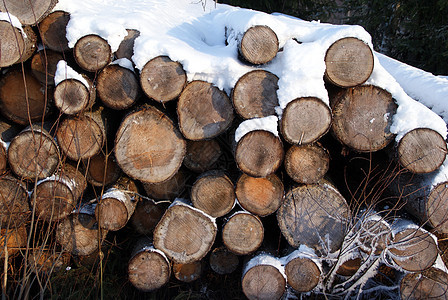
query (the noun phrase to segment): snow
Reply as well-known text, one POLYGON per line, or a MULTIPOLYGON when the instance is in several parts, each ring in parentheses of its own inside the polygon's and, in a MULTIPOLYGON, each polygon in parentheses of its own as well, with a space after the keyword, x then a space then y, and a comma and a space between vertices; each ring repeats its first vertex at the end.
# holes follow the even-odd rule
POLYGON ((57 69, 56 70, 54 79, 56 87, 61 81, 68 79, 75 79, 81 82, 89 89, 89 84, 85 78, 80 74, 75 71, 74 69, 69 66, 68 65, 66 61, 62 60, 60 60, 57 65, 57 69))
POLYGON ((156 253, 160 255, 168 262, 169 262, 169 260, 165 253, 162 251, 158 249, 151 245, 151 246, 144 245, 137 253, 143 252, 143 251, 156 253))
POLYGON ((258 130, 262 130, 270 132, 276 136, 279 137, 278 130, 278 118, 275 116, 267 116, 269 117, 257 118, 249 119, 242 122, 238 127, 235 132, 235 142, 238 142, 243 136, 252 131, 258 130))
POLYGON ((112 189, 108 189, 102 196, 102 199, 111 198, 118 200, 124 203, 128 201, 127 200, 126 194, 124 191, 114 188, 110 188, 112 189))
POLYGON ((216 218, 213 217, 209 215, 201 210, 194 207, 195 206, 190 205, 190 201, 186 199, 182 198, 176 198, 169 207, 169 208, 176 205, 182 205, 187 207, 200 213, 210 219, 210 220, 214 225, 217 229, 216 221, 216 218))
POLYGON ((132 63, 129 59, 125 58, 120 58, 122 59, 118 59, 112 62, 111 64, 117 64, 122 67, 131 70, 133 73, 134 71, 134 67, 132 63))
POLYGON ((264 253, 263 253, 254 257, 250 260, 248 261, 243 270, 242 277, 244 277, 247 272, 252 268, 259 265, 267 265, 275 267, 282 275, 286 278, 284 267, 282 264, 281 260, 271 255, 264 253))
POLYGON ((21 23, 17 17, 9 13, 5 12, 0 12, 0 21, 6 21, 10 23, 21 31, 23 37, 26 37, 26 34, 23 29, 21 23))
POLYGON ((36 183, 36 186, 44 182, 51 181, 56 181, 61 183, 65 185, 72 191, 76 189, 76 181, 73 179, 66 176, 62 174, 54 174, 50 176, 40 180, 36 183))
POLYGON ((288 255, 283 257, 279 259, 282 265, 285 266, 291 261, 294 259, 299 258, 304 258, 312 260, 314 262, 321 272, 323 272, 321 261, 318 256, 313 249, 305 245, 300 245, 299 247, 288 255))

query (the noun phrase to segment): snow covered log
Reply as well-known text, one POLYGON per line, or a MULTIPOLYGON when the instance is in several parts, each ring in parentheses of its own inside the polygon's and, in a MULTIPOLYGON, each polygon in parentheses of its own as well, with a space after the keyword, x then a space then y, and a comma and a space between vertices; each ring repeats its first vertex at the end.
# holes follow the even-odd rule
POLYGON ((54 86, 55 82, 54 80, 58 62, 63 59, 63 55, 61 53, 47 49, 43 49, 36 52, 33 56, 31 60, 31 64, 30 65, 31 71, 34 76, 41 84, 46 85, 54 86))
POLYGON ((216 164, 223 153, 220 144, 214 139, 207 140, 195 141, 187 140, 187 144, 186 153, 183 163, 187 168, 195 172, 200 173, 207 171, 213 168, 216 164))
POLYGON ((80 67, 85 70, 89 72, 93 72, 98 71, 102 69, 112 61, 113 54, 110 46, 106 40, 100 36, 95 34, 92 34, 81 37, 76 43, 73 50, 75 60, 80 67))
POLYGON ((177 280, 188 283, 192 282, 200 278, 202 274, 203 269, 202 264, 202 260, 197 260, 199 261, 194 261, 190 263, 183 264, 179 263, 173 263, 172 267, 174 276, 177 280))
POLYGON ((36 0, 32 1, 24 0, 5 0, 0 3, 0 11, 4 12, 8 11, 12 15, 16 16, 20 22, 24 25, 35 25, 41 21, 44 17, 48 15, 57 3, 57 0, 36 0))
POLYGON ((104 151, 100 151, 99 153, 83 161, 83 172, 85 175, 87 180, 91 185, 99 187, 102 186, 108 186, 118 180, 122 173, 121 170, 117 164, 113 153, 106 154, 104 151))
POLYGON ((262 244, 264 237, 264 227, 262 222, 259 217, 248 212, 240 211, 234 214, 227 219, 222 229, 222 240, 225 246, 232 252, 238 255, 246 255, 255 252, 262 244))
POLYGON ((42 41, 43 46, 54 51, 59 52, 66 52, 70 49, 68 45, 68 41, 66 37, 66 28, 70 19, 70 14, 66 12, 62 11, 54 11, 47 16, 39 23, 39 28, 40 34, 42 41))
POLYGON ((30 219, 31 213, 27 191, 25 185, 18 179, 10 175, 2 175, 0 178, 0 228, 15 228, 23 226, 30 219))
POLYGON ((181 167, 171 178, 162 182, 158 183, 154 183, 142 182, 143 187, 145 191, 148 196, 154 199, 161 200, 173 200, 176 198, 181 196, 186 190, 186 185, 187 181, 190 176, 185 168, 181 167))
POLYGON ((27 243, 27 237, 28 239, 27 231, 25 226, 21 226, 16 228, 7 228, 2 226, 0 230, 0 259, 7 259, 13 257, 17 254, 24 248, 26 247, 27 243))
POLYGON ((401 280, 400 285, 400 293, 401 299, 437 299, 447 299, 448 287, 448 274, 444 271, 433 267, 429 269, 420 273, 409 273, 404 276, 401 280))
POLYGON ((213 249, 210 253, 209 260, 210 267, 215 273, 223 275, 232 273, 238 268, 239 264, 239 259, 237 255, 231 252, 224 246, 213 249))
POLYGON ((59 82, 55 82, 56 86, 54 90, 54 103, 61 113, 69 115, 75 115, 91 109, 96 99, 96 89, 91 80, 86 75, 82 74, 83 81, 76 78, 66 78, 59 82))
POLYGON ((255 25, 250 28, 244 32, 238 46, 239 53, 244 61, 257 65, 264 64, 272 60, 276 55, 279 49, 279 43, 278 38, 276 34, 269 26, 261 25, 255 25))
MULTIPOLYGON (((17 21, 14 17, 4 13, 0 13, 0 38, 3 42, 0 46, 1 53, 0 54, 0 67, 6 67, 18 63, 27 61, 32 56, 36 49, 37 36, 29 26, 23 27, 17 21), (11 17, 12 24, 9 22, 11 17)), ((0 8, 1 10, 1 3, 0 8)))
POLYGON ((138 201, 137 205, 131 218, 130 222, 135 230, 140 234, 150 236, 152 235, 154 229, 171 203, 168 201, 160 201, 156 202, 153 200, 145 197, 138 201))

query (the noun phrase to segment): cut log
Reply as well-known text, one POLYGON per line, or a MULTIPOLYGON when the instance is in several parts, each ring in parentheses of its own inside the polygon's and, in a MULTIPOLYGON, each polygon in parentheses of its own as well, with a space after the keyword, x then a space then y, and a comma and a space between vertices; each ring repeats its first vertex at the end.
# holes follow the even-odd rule
POLYGON ((390 93, 378 87, 369 85, 367 86, 359 86, 342 90, 331 95, 330 100, 333 112, 332 134, 343 144, 359 152, 372 152, 382 149, 386 146, 393 140, 394 136, 390 131, 390 127, 392 123, 393 115, 396 113, 397 107, 390 93))
POLYGON ((138 100, 140 93, 140 88, 137 76, 130 70, 117 64, 112 64, 105 67, 98 76, 96 88, 97 88, 98 95, 104 105, 115 110, 122 110, 130 107, 138 100))
POLYGON ((194 206, 195 207, 203 211, 207 214, 215 218, 224 216, 231 211, 235 204, 235 197, 234 186, 231 180, 223 172, 217 171, 210 171, 201 175, 192 186, 191 191, 191 200, 194 206))
POLYGON ((247 212, 237 212, 229 218, 223 227, 222 232, 222 239, 225 246, 232 252, 238 255, 246 255, 255 252, 262 244, 264 236, 264 229, 263 224, 259 218, 259 217, 247 212))
POLYGON ((393 237, 392 242, 388 249, 391 257, 396 264, 405 270, 412 272, 418 272, 426 270, 432 266, 436 260, 438 253, 437 245, 434 239, 430 234, 430 233, 414 224, 408 222, 404 225, 400 225, 405 222, 397 221, 397 224, 394 224, 392 229, 393 237))
POLYGON ((364 42, 356 38, 351 37, 347 37, 334 42, 328 49, 325 56, 325 63, 326 67, 325 74, 326 79, 333 84, 342 87, 351 87, 359 85, 365 82, 370 76, 373 70, 374 62, 372 48, 364 42))
POLYGON ((42 50, 37 52, 32 58, 31 63, 31 69, 32 73, 39 82, 44 85, 55 85, 54 78, 57 67, 57 63, 61 60, 63 60, 63 56, 59 53, 51 50, 45 49, 47 50, 42 50))
POLYGON ((37 183, 32 196, 33 204, 35 200, 36 213, 39 218, 48 222, 55 221, 64 218, 70 214, 76 206, 77 202, 83 194, 87 186, 87 183, 83 174, 75 167, 67 163, 53 175, 42 180, 37 183))
POLYGON ((24 62, 32 56, 36 49, 37 36, 32 29, 28 26, 19 29, 15 27, 7 21, 2 20, 0 23, 0 38, 2 42, 0 46, 0 67, 5 67, 10 66, 16 63, 24 62), (21 31, 21 30, 23 30, 23 35, 21 31))
POLYGON ((0 177, 0 228, 17 228, 23 226, 29 219, 31 214, 26 187, 17 179, 9 175, 4 175, 0 177))
POLYGON ((40 34, 42 41, 43 46, 48 48, 54 51, 61 52, 65 52, 69 50, 68 41, 66 37, 66 28, 70 19, 70 15, 68 12, 60 11, 55 11, 51 13, 40 22, 39 27, 40 34))
POLYGON ((173 263, 173 273, 176 279, 183 282, 189 283, 194 281, 200 278, 202 273, 202 261, 196 261, 189 263, 185 264, 173 263))
POLYGON ((26 179, 33 179, 35 178, 42 179, 52 175, 56 170, 60 163, 60 155, 58 147, 53 136, 43 127, 47 127, 36 123, 21 131, 11 142, 8 149, 8 161, 12 171, 19 177, 26 179))
POLYGON ((7 259, 13 257, 17 254, 24 248, 26 247, 28 238, 27 231, 25 227, 26 226, 22 226, 17 228, 0 228, 0 259, 7 259))
POLYGON ((134 213, 131 218, 130 221, 134 229, 140 234, 148 236, 152 236, 154 229, 171 203, 168 201, 163 201, 155 202, 154 200, 147 198, 142 198, 137 204, 134 213))
POLYGON ((134 254, 132 255, 128 265, 128 277, 133 286, 142 291, 148 292, 158 289, 165 285, 169 280, 171 273, 171 269, 169 260, 163 252, 154 248, 148 241, 140 240, 135 247, 134 254))
POLYGON ((6 11, 18 18, 22 25, 35 25, 39 23, 44 17, 50 13, 53 8, 58 2, 55 0, 36 0, 32 1, 26 0, 5 0, 0 2, 0 11, 6 12, 6 11))
POLYGON ((267 26, 261 25, 257 25, 250 28, 244 33, 242 38, 239 44, 239 53, 245 61, 255 65, 264 64, 272 60, 276 55, 279 49, 279 42, 277 36, 273 30, 267 26))
POLYGON ((333 253, 340 248, 345 237, 350 215, 350 210, 343 196, 332 186, 327 183, 323 182, 318 184, 298 186, 287 193, 284 201, 277 212, 277 218, 280 229, 283 235, 291 246, 298 247, 303 244, 315 250, 320 254, 324 254, 333 253))
POLYGON ((348 277, 354 276, 358 270, 359 270, 362 265, 363 261, 361 255, 359 251, 353 251, 352 254, 354 257, 349 259, 342 263, 336 271, 337 274, 341 276, 348 277))
POLYGON ((5 117, 14 122, 21 125, 29 125, 36 121, 41 121, 50 108, 48 96, 52 93, 46 91, 45 87, 41 85, 39 81, 34 77, 30 71, 26 70, 24 75, 21 70, 17 69, 9 71, 0 78, 0 111, 5 117))
POLYGON ((266 216, 275 212, 280 206, 284 197, 284 187, 282 181, 274 174, 268 175, 267 177, 259 178, 249 176, 243 173, 239 178, 235 189, 236 196, 241 207, 250 212, 259 216, 266 216))
POLYGON ((279 137, 270 132, 262 130, 254 130, 244 135, 238 142, 235 151, 235 160, 239 169, 250 176, 257 177, 265 177, 275 172, 279 168, 283 161, 284 153, 283 145, 279 137))
POLYGON ((409 273, 404 276, 401 280, 400 285, 400 295, 402 300, 409 299, 423 300, 430 299, 447 299, 448 289, 448 275, 446 272, 436 268, 431 268, 421 273, 409 273))
POLYGON ((226 93, 220 90, 215 86, 209 83, 202 81, 193 81, 187 85, 181 94, 178 101, 177 112, 179 120, 179 127, 183 135, 190 140, 200 140, 213 138, 226 131, 230 126, 234 118, 233 107, 231 102, 226 93))
POLYGON ((112 54, 110 46, 106 40, 99 36, 94 34, 90 34, 82 37, 76 43, 74 47, 74 57, 78 65, 83 69, 87 71, 92 72, 99 71, 111 62, 112 58, 112 54))
POLYGON ((121 175, 121 170, 117 164, 114 156, 112 153, 105 155, 103 151, 102 151, 88 159, 83 162, 83 170, 87 180, 91 185, 99 187, 103 186, 107 186, 117 181, 121 175))
POLYGON ((288 175, 297 183, 310 184, 316 183, 323 179, 329 169, 330 159, 329 152, 318 143, 311 144, 302 146, 294 145, 290 147, 286 153, 284 163, 285 169, 288 175))
POLYGON ((73 115, 81 113, 91 108, 95 102, 96 98, 96 90, 93 84, 87 76, 83 75, 84 80, 87 82, 88 86, 79 80, 74 78, 67 78, 58 83, 57 84, 54 90, 54 103, 57 108, 63 113, 69 115, 73 115))
POLYGON ((147 195, 155 199, 162 200, 173 200, 177 197, 181 196, 181 194, 185 191, 186 187, 186 183, 188 178, 187 172, 182 168, 180 168, 173 177, 163 182, 159 183, 152 183, 142 182, 145 191, 147 195))
POLYGON ((279 106, 278 97, 277 98, 278 82, 279 78, 275 75, 268 71, 262 70, 254 70, 243 75, 237 82, 232 92, 232 97, 233 105, 237 113, 244 119, 258 118, 265 117, 276 114, 275 107, 279 106))
POLYGON ((127 116, 122 122, 116 136, 115 143, 115 154, 117 162, 123 171, 132 178, 151 183, 157 183, 165 181, 169 179, 177 172, 181 165, 186 151, 186 143, 178 130, 170 119, 160 111, 153 107, 146 107, 127 116))
POLYGON ((284 273, 284 269, 279 260, 269 255, 260 255, 251 259, 245 266, 242 277, 242 291, 249 300, 269 300, 280 299, 285 292, 286 288, 286 279, 284 273))
POLYGON ((61 252, 52 250, 45 250, 41 248, 30 251, 28 258, 28 264, 33 272, 37 274, 51 274, 60 271, 66 267, 70 262, 70 254, 65 252, 61 252))
POLYGON ((105 191, 95 209, 95 215, 100 227, 112 231, 117 231, 125 226, 134 212, 138 199, 138 189, 134 181, 126 177, 121 177, 114 185, 105 191))
POLYGON ((285 273, 287 282, 295 291, 300 292, 308 292, 315 288, 319 282, 321 274, 321 264, 317 260, 317 256, 306 248, 299 248, 293 252, 283 259, 285 267, 285 273))
POLYGON ((428 128, 417 128, 405 134, 399 142, 397 150, 398 160, 403 167, 414 173, 428 173, 434 171, 440 167, 446 158, 447 152, 447 145, 443 137, 437 132, 428 128))
POLYGON ((200 173, 207 171, 213 168, 216 163, 223 153, 219 144, 216 140, 207 140, 195 141, 187 140, 187 144, 186 153, 183 163, 187 168, 195 172, 200 173))
POLYGON ((162 103, 178 98, 185 86, 187 81, 187 76, 181 64, 172 60, 166 56, 158 56, 145 64, 140 74, 140 80, 141 86, 144 92, 149 98, 162 103))
POLYGON ((0 120, 0 174, 2 174, 7 170, 8 166, 7 150, 11 141, 21 130, 21 126, 19 126, 10 122, 5 122, 7 121, 0 120))
POLYGON ((290 102, 283 111, 280 127, 281 132, 286 141, 292 144, 297 144, 301 145, 315 142, 328 132, 330 128, 332 120, 332 114, 329 106, 320 99, 312 97, 305 97, 301 98, 298 98, 290 102))
POLYGON ((186 264, 202 259, 210 250, 214 242, 217 232, 215 220, 201 211, 179 201, 175 201, 173 205, 169 207, 154 230, 154 246, 158 249, 162 250, 173 262, 186 264))
POLYGON ((135 39, 140 36, 140 32, 138 30, 132 29, 126 29, 127 33, 128 33, 124 38, 120 44, 118 49, 115 53, 115 57, 118 59, 125 58, 132 60, 132 57, 134 53, 134 51, 133 51, 135 39))
POLYGON ((220 247, 214 249, 210 254, 209 261, 211 269, 218 274, 223 275, 230 274, 234 272, 238 268, 239 264, 239 260, 238 256, 231 252, 225 247, 220 247))
POLYGON ((58 223, 56 230, 56 240, 62 247, 65 251, 69 252, 73 255, 85 256, 93 253, 100 247, 107 233, 107 230, 99 230, 94 214, 94 206, 88 205, 72 213, 58 223))
POLYGON ((106 134, 104 110, 100 108, 93 111, 85 112, 77 116, 69 116, 62 121, 57 129, 56 134, 57 140, 61 150, 67 157, 75 161, 82 160, 92 157, 100 152, 106 140, 106 134))

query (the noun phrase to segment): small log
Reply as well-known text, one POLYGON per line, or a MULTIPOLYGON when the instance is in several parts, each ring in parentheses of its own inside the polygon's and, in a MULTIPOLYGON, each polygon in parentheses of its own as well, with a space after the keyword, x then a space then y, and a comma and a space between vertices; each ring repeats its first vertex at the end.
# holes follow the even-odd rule
POLYGON ((326 67, 325 74, 326 79, 333 84, 342 87, 351 87, 359 85, 365 82, 370 76, 373 70, 374 62, 372 48, 364 42, 356 38, 349 37, 336 40, 328 49, 325 56, 325 63, 326 67))
POLYGON ((239 264, 239 259, 237 255, 231 252, 225 247, 216 248, 210 253, 209 262, 211 269, 218 274, 223 275, 230 274, 234 272, 238 268, 239 264))
POLYGON ((83 174, 75 167, 67 163, 53 175, 37 182, 32 195, 32 200, 36 208, 36 214, 43 220, 49 222, 62 219, 69 215, 75 207, 78 201, 83 194, 87 186, 87 183, 83 174))
POLYGON ((366 85, 368 86, 359 86, 342 90, 331 95, 330 100, 333 113, 332 134, 343 144, 359 152, 373 152, 384 148, 393 140, 394 136, 390 131, 390 127, 392 123, 392 116, 396 113, 397 107, 390 93, 376 86, 366 85))
POLYGON ((313 97, 302 97, 289 102, 283 111, 280 127, 281 132, 286 141, 292 144, 299 144, 299 145, 312 143, 316 141, 329 131, 332 120, 332 113, 329 106, 320 99, 313 97))
POLYGON ((312 290, 316 287, 319 282, 322 268, 320 262, 316 259, 317 257, 314 252, 310 249, 306 247, 301 247, 291 253, 286 257, 282 259, 285 267, 285 273, 287 282, 295 291, 300 292, 308 292, 312 290))
POLYGON ((133 286, 142 291, 148 292, 158 289, 168 283, 171 273, 171 269, 169 260, 163 252, 154 248, 150 242, 145 240, 140 240, 137 244, 134 250, 128 265, 128 277, 133 286))
POLYGON ((162 200, 173 200, 177 197, 181 196, 181 194, 185 191, 186 187, 186 183, 188 178, 187 172, 181 167, 171 178, 163 182, 159 183, 152 183, 142 182, 143 187, 147 195, 155 199, 162 200))
POLYGON ((61 220, 57 225, 55 238, 57 242, 61 245, 64 250, 74 255, 86 256, 96 251, 101 245, 107 233, 107 230, 99 230, 94 214, 94 205, 85 205, 61 220))
POLYGON ((0 23, 0 38, 2 42, 0 46, 0 67, 5 67, 10 66, 16 63, 24 62, 30 58, 35 51, 36 47, 37 37, 33 30, 28 26, 21 28, 17 28, 7 21, 2 20, 0 23))
POLYGON ((70 49, 68 45, 68 41, 66 37, 66 28, 70 19, 70 15, 68 12, 60 11, 55 11, 51 13, 40 22, 39 27, 40 34, 42 41, 43 46, 48 48, 54 51, 61 52, 66 52, 70 49))
POLYGON ((255 65, 264 64, 272 60, 276 55, 279 49, 279 42, 277 36, 273 30, 267 26, 261 25, 257 25, 248 29, 243 35, 239 44, 239 53, 245 61, 255 65))
POLYGON ((404 276, 401 280, 400 285, 400 295, 402 300, 409 299, 417 299, 421 300, 432 299, 447 299, 448 289, 448 274, 444 271, 433 267, 421 273, 409 273, 404 276))
POLYGON ((397 151, 398 160, 403 167, 414 173, 429 173, 439 168, 443 163, 447 154, 447 145, 443 137, 437 132, 428 128, 417 128, 405 134, 399 142, 398 144, 397 151))
POLYGON ((57 140, 61 150, 67 157, 75 161, 86 159, 92 157, 100 152, 106 140, 106 134, 104 110, 100 108, 93 111, 83 112, 82 114, 75 116, 70 116, 63 119, 56 131, 57 140))
POLYGON ((186 153, 183 163, 187 168, 193 171, 198 173, 202 173, 211 169, 216 163, 223 153, 219 144, 216 140, 207 140, 195 141, 187 140, 187 144, 186 153))
POLYGON ((55 85, 54 78, 57 67, 57 63, 61 60, 63 60, 63 57, 61 53, 57 52, 47 49, 41 50, 34 54, 31 61, 31 71, 34 76, 41 84, 46 85, 55 85))
POLYGON ((222 232, 222 239, 225 246, 232 252, 238 255, 246 255, 255 252, 262 244, 264 236, 264 227, 259 217, 250 213, 241 211, 236 213, 229 218, 223 227, 222 232))
POLYGON ((150 236, 153 234, 154 229, 171 203, 168 201, 163 201, 155 202, 154 200, 147 198, 142 198, 137 204, 134 213, 131 218, 130 221, 134 229, 140 234, 150 236))
POLYGON ((303 244, 315 250, 320 254, 324 254, 333 253, 340 248, 345 237, 347 227, 350 215, 350 210, 344 198, 334 187, 327 183, 323 182, 318 184, 304 185, 294 188, 286 194, 284 202, 277 211, 277 218, 280 229, 283 235, 291 246, 298 247, 303 244))
POLYGON ((234 118, 233 107, 231 102, 226 93, 220 90, 215 86, 210 83, 196 80, 188 84, 179 96, 177 111, 179 122, 179 127, 183 135, 190 140, 200 140, 213 138, 226 131, 230 126, 234 118))
POLYGON ((24 248, 26 247, 27 243, 28 235, 25 226, 23 226, 16 228, 0 228, 0 258, 5 259, 13 257, 17 254, 24 248))
POLYGON ((285 292, 286 288, 286 280, 283 267, 278 259, 268 255, 262 254, 251 259, 246 265, 243 271, 242 280, 242 289, 245 296, 250 300, 260 300, 264 299, 269 300, 280 299, 285 292))
POLYGON ((92 72, 99 71, 111 62, 112 58, 112 54, 110 46, 106 40, 99 36, 94 34, 90 34, 82 37, 76 43, 74 47, 74 57, 78 65, 83 69, 87 71, 92 72))
POLYGON ((269 175, 266 177, 259 178, 253 177, 243 173, 239 178, 237 182, 235 192, 240 206, 246 210, 261 217, 269 215, 275 212, 280 206, 284 197, 284 187, 282 181, 274 174, 269 175))
POLYGON ((28 196, 26 188, 21 181, 9 175, 4 175, 0 177, 0 228, 17 228, 22 226, 29 220, 31 213, 28 200, 28 196))
POLYGON ((393 224, 392 231, 393 238, 392 242, 388 248, 390 256, 396 264, 405 270, 412 272, 418 272, 426 270, 432 266, 436 260, 438 255, 438 250, 437 245, 433 237, 425 230, 410 222, 407 222, 400 220, 393 224))
POLYGON ((104 105, 115 110, 122 110, 130 107, 138 100, 140 93, 140 88, 137 76, 130 70, 117 64, 110 64, 103 69, 98 76, 96 88, 98 93, 98 95, 104 105))
POLYGON ((231 180, 223 172, 217 171, 210 171, 201 175, 192 186, 191 191, 191 200, 194 206, 209 215, 216 218, 224 216, 231 211, 235 204, 235 197, 234 186, 231 180))
POLYGON ((117 231, 125 226, 134 212, 138 197, 137 195, 138 191, 137 187, 134 181, 126 177, 121 177, 114 185, 105 191, 95 209, 95 215, 100 227, 112 231, 117 231))
POLYGON ((73 115, 81 113, 91 108, 95 102, 96 98, 96 91, 95 87, 91 81, 86 75, 82 75, 83 79, 87 82, 87 85, 79 80, 75 78, 67 78, 56 84, 57 84, 54 90, 54 103, 57 108, 63 113, 69 115, 73 115))
POLYGON ((0 174, 2 174, 7 170, 8 166, 8 161, 7 154, 9 145, 12 140, 21 130, 21 126, 19 126, 10 122, 0 120, 0 174))
POLYGON ((14 122, 21 125, 29 125, 34 122, 41 121, 50 108, 50 102, 48 97, 51 93, 45 91, 47 90, 32 74, 29 70, 25 70, 24 75, 20 69, 15 69, 9 71, 0 78, 0 111, 5 117, 14 122))
POLYGON ((202 259, 210 250, 217 234, 217 229, 215 220, 201 211, 179 201, 175 201, 167 210, 154 230, 154 246, 158 249, 162 250, 173 262, 186 264, 202 259))
POLYGON ((173 61, 168 56, 159 56, 154 58, 145 64, 140 73, 140 83, 144 92, 149 98, 162 103, 178 98, 185 86, 187 81, 186 73, 180 63, 173 61))
POLYGON ((53 8, 58 2, 55 0, 36 0, 32 1, 24 0, 5 0, 0 2, 0 11, 6 12, 6 11, 15 16, 16 16, 23 25, 35 25, 37 24, 50 13, 53 8))
POLYGON ((237 143, 235 151, 235 160, 239 169, 250 176, 257 177, 265 177, 275 172, 281 166, 284 156, 284 152, 283 145, 279 137, 275 136, 273 133, 263 130, 254 130, 244 135, 237 143))
POLYGON ((140 36, 140 32, 138 30, 132 29, 126 29, 127 33, 128 33, 124 38, 120 44, 118 49, 115 53, 115 57, 118 59, 125 58, 131 60, 134 53, 134 51, 133 51, 135 39, 140 36))
POLYGON ((42 179, 52 175, 56 170, 60 163, 60 155, 58 147, 53 137, 43 126, 36 123, 20 132, 11 142, 8 149, 8 161, 12 171, 19 177, 26 179, 33 179, 35 178, 42 179))
POLYGON ((112 153, 105 155, 103 151, 91 157, 84 161, 84 173, 88 182, 92 185, 98 187, 103 186, 107 186, 116 182, 119 178, 121 174, 121 170, 116 162, 114 155, 112 153))
POLYGON ((115 154, 117 162, 123 171, 132 178, 151 183, 157 183, 165 181, 169 179, 177 172, 181 165, 186 151, 186 143, 178 130, 170 119, 160 111, 152 107, 146 107, 127 116, 122 122, 118 130, 115 141, 115 154))
POLYGON ((37 274, 48 274, 55 273, 61 270, 67 266, 70 262, 70 254, 65 252, 61 252, 52 250, 45 250, 40 248, 30 251, 30 252, 27 258, 28 260, 28 264, 33 272, 37 274))
POLYGON ((202 261, 193 261, 195 262, 187 263, 188 264, 173 263, 173 273, 176 279, 183 282, 189 283, 194 281, 200 278, 202 274, 202 261))
POLYGON ((290 147, 286 153, 284 163, 285 169, 288 175, 297 183, 310 184, 316 183, 323 179, 329 169, 330 159, 329 152, 318 143, 312 144, 302 146, 294 145, 290 147))
POLYGON ((278 97, 277 98, 278 82, 279 78, 275 75, 268 71, 262 70, 256 70, 249 72, 239 78, 232 92, 232 99, 233 105, 237 113, 244 119, 258 118, 265 117, 276 114, 275 107, 279 106, 278 97))

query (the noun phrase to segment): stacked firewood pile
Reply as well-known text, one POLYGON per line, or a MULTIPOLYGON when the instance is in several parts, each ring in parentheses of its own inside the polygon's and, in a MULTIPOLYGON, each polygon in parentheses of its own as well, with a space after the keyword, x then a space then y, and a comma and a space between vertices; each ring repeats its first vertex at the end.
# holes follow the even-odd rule
POLYGON ((94 254, 110 234, 130 227, 143 237, 134 241, 135 251, 129 254, 128 279, 138 290, 151 291, 165 286, 173 273, 178 280, 188 282, 198 279, 205 259, 216 274, 231 274, 244 259, 241 289, 249 299, 278 299, 289 293, 324 293, 331 297, 389 293, 400 294, 402 298, 444 297, 448 288, 448 274, 442 259, 443 235, 448 233, 448 205, 447 182, 427 187, 424 179, 438 170, 446 158, 447 148, 443 136, 428 127, 410 130, 396 145, 390 127, 397 107, 391 94, 380 87, 364 84, 373 71, 374 57, 371 48, 359 39, 349 37, 338 40, 327 49, 325 78, 331 106, 316 97, 298 98, 286 105, 280 120, 276 117, 278 77, 262 68, 278 54, 279 46, 275 33, 268 26, 253 26, 239 40, 239 58, 246 63, 261 67, 239 78, 230 96, 206 81, 188 81, 182 65, 166 56, 154 57, 138 73, 130 61, 137 32, 133 29, 114 54, 106 41, 98 35, 83 36, 71 50, 64 35, 70 14, 59 11, 49 13, 55 3, 43 1, 33 12, 40 15, 27 16, 28 7, 9 12, 20 20, 21 27, 6 19, 0 21, 0 65, 3 69, 0 79, 1 138, 0 151, 0 192, 1 256, 5 261, 22 254, 36 273, 67 263, 68 255, 79 257, 94 254), (346 163, 356 155, 370 161, 370 169, 362 175, 347 181, 346 163), (49 241, 34 237, 38 222, 52 225, 57 248, 47 251, 49 241), (380 170, 371 167, 373 158, 381 156, 380 170), (269 233, 276 230, 281 232, 282 243, 269 233), (387 284, 384 273, 394 273, 387 284))

